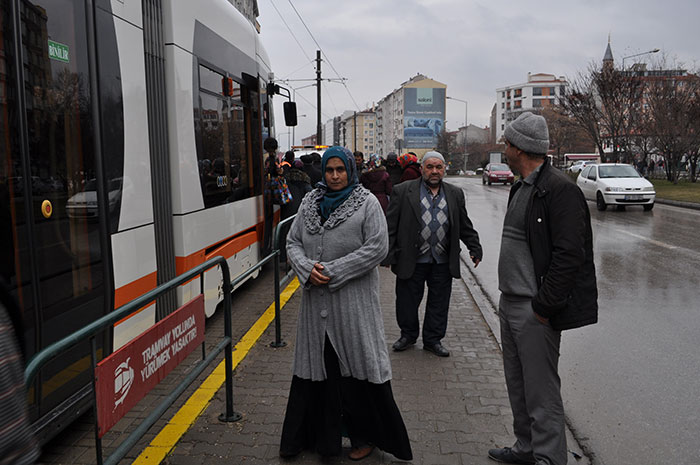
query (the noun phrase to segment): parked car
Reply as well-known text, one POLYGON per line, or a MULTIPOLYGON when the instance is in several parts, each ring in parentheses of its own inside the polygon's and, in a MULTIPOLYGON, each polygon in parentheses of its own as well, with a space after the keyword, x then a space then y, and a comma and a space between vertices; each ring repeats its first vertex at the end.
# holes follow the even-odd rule
POLYGON ((596 165, 589 165, 582 170, 576 182, 583 192, 586 199, 595 201, 598 210, 603 211, 610 205, 624 206, 629 205, 642 205, 645 211, 652 210, 655 200, 655 190, 653 185, 638 173, 634 167, 628 164, 603 163, 596 165))
POLYGON ((565 170, 571 173, 578 173, 587 166, 588 166, 595 163, 596 162, 585 160, 580 160, 576 161, 565 170))
POLYGON ((512 185, 514 182, 514 175, 506 163, 489 163, 485 168, 482 175, 482 184, 486 184, 491 185, 493 182, 506 184, 510 183, 512 185))

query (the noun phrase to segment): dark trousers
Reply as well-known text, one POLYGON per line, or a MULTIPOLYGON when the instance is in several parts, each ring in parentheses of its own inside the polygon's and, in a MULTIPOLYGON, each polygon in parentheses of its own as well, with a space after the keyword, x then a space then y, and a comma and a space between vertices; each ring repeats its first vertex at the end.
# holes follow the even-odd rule
POLYGON ((427 282, 428 292, 427 301, 422 333, 423 345, 432 345, 440 342, 446 333, 449 306, 452 284, 452 278, 449 268, 449 263, 441 264, 424 264, 418 263, 415 267, 413 275, 407 279, 396 278, 396 309, 397 321, 401 331, 401 335, 414 342, 418 337, 419 331, 418 309, 423 297, 425 285, 427 282))

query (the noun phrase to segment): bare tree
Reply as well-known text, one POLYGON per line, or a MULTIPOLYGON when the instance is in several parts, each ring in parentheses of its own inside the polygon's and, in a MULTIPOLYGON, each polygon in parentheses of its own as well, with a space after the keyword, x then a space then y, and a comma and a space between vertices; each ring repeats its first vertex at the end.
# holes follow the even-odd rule
POLYGON ((589 138, 596 147, 601 155, 601 159, 605 161, 604 148, 601 124, 602 116, 602 112, 597 102, 595 86, 593 79, 594 70, 592 64, 587 73, 581 72, 574 80, 570 80, 570 84, 565 94, 560 97, 559 101, 559 105, 563 112, 571 118, 575 125, 579 127, 589 138))
POLYGON ((591 64, 586 72, 579 73, 578 77, 571 82, 566 94, 561 97, 559 102, 562 109, 588 136, 597 148, 603 162, 625 160, 629 157, 632 134, 636 132, 636 109, 640 108, 643 89, 641 81, 634 76, 634 72, 628 72, 616 69, 612 66, 605 65, 599 70, 596 64, 591 64), (604 151, 607 144, 612 148, 611 154, 604 151))
POLYGON ((539 113, 546 119, 549 131, 550 146, 550 150, 554 151, 554 156, 556 163, 563 164, 563 154, 570 152, 590 152, 594 150, 594 145, 587 134, 577 123, 572 117, 567 114, 561 107, 556 106, 552 106, 542 109, 539 113))
POLYGON ((698 158, 698 148, 700 144, 700 78, 695 74, 689 74, 681 70, 673 72, 659 68, 659 72, 645 79, 646 89, 646 102, 649 119, 649 130, 653 137, 655 147, 665 158, 665 167, 667 179, 674 183, 678 182, 681 166, 684 159, 688 160, 691 166, 691 180, 696 181, 698 158))

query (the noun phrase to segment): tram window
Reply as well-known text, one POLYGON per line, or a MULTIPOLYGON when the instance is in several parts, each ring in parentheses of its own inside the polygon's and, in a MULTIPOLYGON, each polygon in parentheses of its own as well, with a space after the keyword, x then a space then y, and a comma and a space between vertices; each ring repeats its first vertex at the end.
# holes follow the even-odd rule
POLYGON ((238 82, 234 81, 230 78, 224 76, 220 73, 214 71, 200 64, 199 69, 200 88, 218 95, 224 95, 226 89, 227 96, 229 96, 236 100, 241 101, 241 86, 238 82))
POLYGON ((237 104, 231 99, 219 98, 205 92, 200 92, 200 108, 198 125, 198 164, 202 191, 205 207, 207 208, 246 198, 251 196, 251 189, 246 131, 245 108, 237 104))

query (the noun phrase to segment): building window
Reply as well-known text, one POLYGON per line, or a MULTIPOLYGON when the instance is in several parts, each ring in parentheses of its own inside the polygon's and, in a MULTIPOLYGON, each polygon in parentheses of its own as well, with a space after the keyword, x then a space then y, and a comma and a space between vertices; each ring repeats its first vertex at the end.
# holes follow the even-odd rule
POLYGON ((510 99, 511 93, 509 89, 507 92, 507 98, 510 99))
POLYGON ((521 98, 522 96, 522 89, 515 89, 514 92, 514 98, 521 98))
POLYGON ((502 102, 502 107, 500 108, 504 109, 505 108, 505 104, 506 103, 502 102))
POLYGON ((502 98, 505 98, 505 91, 502 91, 502 98))
POLYGON ((504 130, 504 126, 506 125, 502 124, 501 127, 502 132, 504 130))
POLYGON ((536 96, 542 96, 542 87, 533 87, 533 95, 536 96))
POLYGON ((521 108, 522 106, 522 101, 520 100, 516 100, 518 101, 514 101, 514 108, 517 109, 521 108))
POLYGON ((505 119, 505 113, 503 113, 502 112, 501 117, 502 120, 505 119))
POLYGON ((542 99, 533 99, 533 107, 536 108, 542 107, 542 99))
POLYGON ((373 123, 369 123, 369 127, 372 128, 373 128, 373 123))
POLYGON ((551 96, 555 96, 556 94, 556 88, 554 87, 550 87, 549 90, 549 95, 551 96))
POLYGON ((509 110, 510 110, 511 107, 510 102, 507 102, 506 105, 506 109, 509 110))

